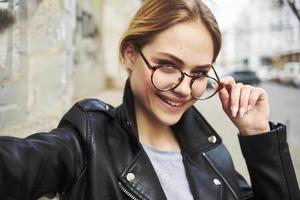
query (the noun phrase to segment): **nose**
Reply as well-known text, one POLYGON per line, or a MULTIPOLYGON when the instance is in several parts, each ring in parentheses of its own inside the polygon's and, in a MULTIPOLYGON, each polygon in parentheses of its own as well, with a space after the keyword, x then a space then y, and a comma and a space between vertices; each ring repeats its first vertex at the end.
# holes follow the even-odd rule
POLYGON ((190 95, 191 95, 191 89, 190 87, 191 77, 185 75, 183 78, 182 82, 173 90, 174 92, 184 97, 186 97, 190 95))

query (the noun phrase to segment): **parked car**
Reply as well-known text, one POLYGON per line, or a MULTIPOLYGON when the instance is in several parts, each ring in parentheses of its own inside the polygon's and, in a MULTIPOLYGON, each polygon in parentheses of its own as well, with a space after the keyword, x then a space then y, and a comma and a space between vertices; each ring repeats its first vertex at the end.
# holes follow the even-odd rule
POLYGON ((266 65, 262 65, 264 66, 260 66, 257 70, 256 72, 258 77, 261 81, 268 81, 272 80, 272 76, 270 76, 271 74, 270 75, 272 68, 272 66, 266 65))
POLYGON ((240 82, 244 84, 256 85, 260 83, 261 81, 258 77, 255 71, 250 70, 246 69, 242 70, 238 70, 231 73, 231 75, 235 80, 236 82, 240 82))
POLYGON ((279 79, 280 70, 275 68, 273 70, 272 68, 269 72, 269 76, 271 81, 278 82, 280 82, 279 79))
POLYGON ((280 71, 278 77, 280 82, 286 84, 294 84, 295 79, 300 75, 300 62, 290 62, 285 64, 282 71, 280 71))
POLYGON ((293 81, 293 85, 298 88, 300 88, 300 73, 299 75, 295 77, 293 81))

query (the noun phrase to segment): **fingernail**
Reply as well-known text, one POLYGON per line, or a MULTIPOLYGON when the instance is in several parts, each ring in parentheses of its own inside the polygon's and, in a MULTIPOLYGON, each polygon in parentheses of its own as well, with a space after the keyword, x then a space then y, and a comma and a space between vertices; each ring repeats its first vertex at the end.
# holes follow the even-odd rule
POLYGON ((239 117, 242 118, 244 116, 245 112, 245 108, 243 107, 241 107, 239 111, 239 117))
POLYGON ((216 83, 211 83, 211 85, 215 90, 217 85, 216 83))
POLYGON ((252 106, 250 105, 248 105, 247 112, 251 111, 252 110, 252 106))
POLYGON ((232 106, 231 108, 231 112, 233 117, 236 117, 237 113, 238 110, 236 106, 232 106))

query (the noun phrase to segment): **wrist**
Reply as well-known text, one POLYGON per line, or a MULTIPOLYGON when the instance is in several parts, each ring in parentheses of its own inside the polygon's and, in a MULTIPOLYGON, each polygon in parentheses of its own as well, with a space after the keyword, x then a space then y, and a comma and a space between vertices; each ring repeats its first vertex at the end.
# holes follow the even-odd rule
POLYGON ((267 125, 257 128, 251 128, 239 129, 239 131, 240 135, 245 136, 256 135, 266 133, 271 131, 271 129, 269 125, 270 124, 265 124, 267 125))

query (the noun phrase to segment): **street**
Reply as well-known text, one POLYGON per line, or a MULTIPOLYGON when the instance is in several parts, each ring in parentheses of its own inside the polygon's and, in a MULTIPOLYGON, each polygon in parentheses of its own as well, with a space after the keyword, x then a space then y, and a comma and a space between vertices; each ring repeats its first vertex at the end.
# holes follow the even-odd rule
POLYGON ((292 88, 294 87, 283 86, 276 84, 272 84, 268 83, 268 84, 261 85, 269 92, 269 97, 271 105, 271 120, 285 123, 289 127, 287 128, 288 134, 288 143, 295 145, 300 149, 299 139, 300 119, 300 89, 292 88))

